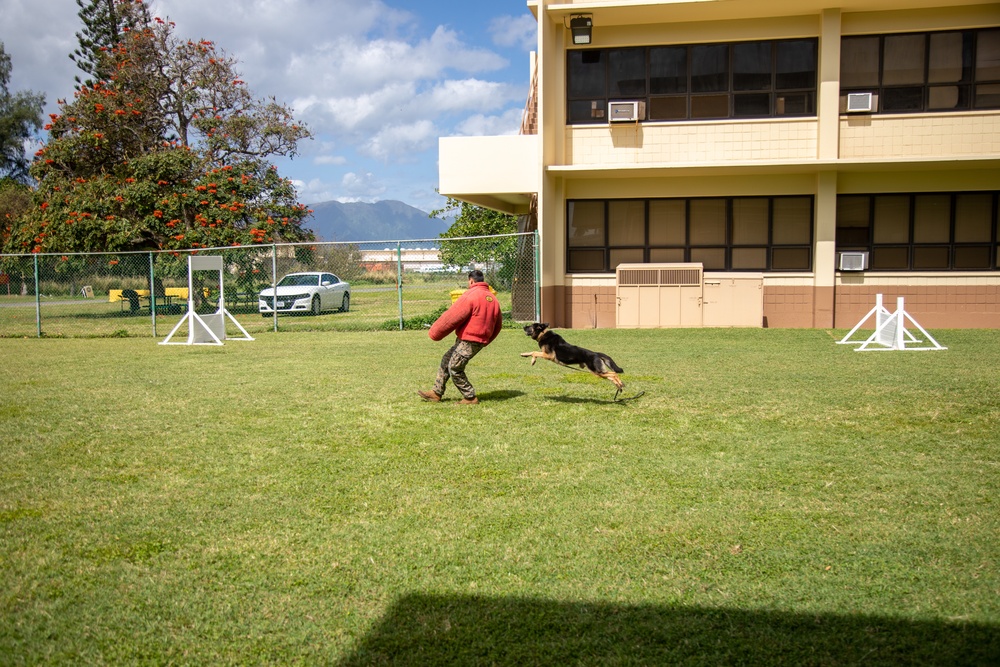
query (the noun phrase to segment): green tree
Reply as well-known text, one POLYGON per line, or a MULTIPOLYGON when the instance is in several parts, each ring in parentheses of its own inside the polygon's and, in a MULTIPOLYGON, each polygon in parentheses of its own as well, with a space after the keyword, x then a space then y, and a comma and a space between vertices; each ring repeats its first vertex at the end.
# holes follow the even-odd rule
POLYGON ((75 77, 76 84, 91 86, 96 81, 106 81, 115 73, 109 68, 110 62, 104 55, 118 44, 127 30, 140 29, 151 21, 145 4, 128 9, 123 9, 119 0, 92 0, 88 2, 76 0, 79 9, 78 16, 85 27, 75 34, 80 45, 69 56, 88 77, 84 82, 79 76, 75 77))
POLYGON ((456 212, 457 216, 448 230, 439 236, 442 240, 440 252, 441 260, 446 265, 465 267, 475 264, 483 267, 489 281, 497 286, 509 288, 516 262, 517 240, 516 236, 506 236, 499 238, 474 238, 494 235, 515 234, 517 230, 517 217, 500 212, 449 198, 445 207, 431 212, 430 216, 443 219, 456 212))
POLYGON ((9 84, 12 67, 11 59, 0 41, 0 178, 8 178, 27 183, 29 163, 24 151, 24 145, 42 125, 42 111, 45 100, 44 95, 29 91, 12 94, 9 90, 9 84))
MULTIPOLYGON (((56 252, 202 248, 309 240, 313 235, 301 226, 309 211, 297 201, 291 182, 281 177, 268 159, 276 155, 294 155, 297 141, 310 135, 307 129, 293 119, 289 110, 273 101, 254 100, 235 70, 235 60, 217 51, 211 41, 176 40, 171 23, 155 17, 142 30, 125 29, 123 41, 101 54, 106 70, 114 72, 107 80, 80 87, 73 101, 65 104, 46 127, 49 143, 38 152, 31 171, 39 183, 33 209, 12 229, 5 245, 9 252, 56 252)), ((135 24, 145 7, 142 2, 119 2, 117 8, 135 24)))
POLYGON ((17 222, 31 207, 31 189, 25 184, 10 178, 0 179, 0 247, 4 246, 4 240, 9 236, 10 231, 17 222))

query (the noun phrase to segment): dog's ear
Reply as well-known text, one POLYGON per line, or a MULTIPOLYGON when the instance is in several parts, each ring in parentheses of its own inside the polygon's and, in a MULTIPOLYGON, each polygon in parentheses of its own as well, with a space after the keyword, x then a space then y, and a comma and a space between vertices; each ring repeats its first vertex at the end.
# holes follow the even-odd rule
POLYGON ((549 326, 549 324, 547 323, 539 323, 540 325, 543 329, 547 329, 549 326))

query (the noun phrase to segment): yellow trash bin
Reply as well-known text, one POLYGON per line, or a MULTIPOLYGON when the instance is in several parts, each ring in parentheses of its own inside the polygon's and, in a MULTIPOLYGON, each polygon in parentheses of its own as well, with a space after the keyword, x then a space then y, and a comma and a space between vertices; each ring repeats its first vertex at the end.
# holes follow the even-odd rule
MULTIPOLYGON (((459 297, 467 291, 466 289, 455 289, 450 292, 450 295, 452 303, 458 300, 459 297)), ((491 286, 489 288, 492 294, 495 295, 497 294, 496 290, 491 286)))

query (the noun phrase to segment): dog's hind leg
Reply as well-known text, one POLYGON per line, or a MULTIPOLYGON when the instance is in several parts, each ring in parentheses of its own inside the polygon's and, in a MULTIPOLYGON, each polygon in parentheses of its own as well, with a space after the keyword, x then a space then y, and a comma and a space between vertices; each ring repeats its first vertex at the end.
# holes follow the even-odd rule
POLYGON ((599 376, 610 381, 615 385, 619 392, 624 389, 624 384, 621 380, 617 373, 613 372, 606 372, 604 373, 598 373, 599 376))

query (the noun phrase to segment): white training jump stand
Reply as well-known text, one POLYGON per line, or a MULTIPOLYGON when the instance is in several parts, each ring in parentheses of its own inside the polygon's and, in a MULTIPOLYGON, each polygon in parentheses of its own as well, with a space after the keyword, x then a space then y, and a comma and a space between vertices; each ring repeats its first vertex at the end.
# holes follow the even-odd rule
POLYGON ((254 340, 225 307, 223 280, 223 260, 221 256, 188 256, 188 300, 186 313, 160 345, 223 345, 222 341, 226 339, 226 321, 227 317, 242 333, 244 337, 234 338, 230 340, 254 340), (217 273, 219 289, 218 308, 215 313, 200 315, 195 311, 195 288, 192 274, 196 271, 211 271, 217 273), (186 322, 188 326, 188 337, 186 342, 171 342, 171 338, 186 322))
POLYGON ((897 311, 891 314, 883 305, 882 294, 876 294, 876 306, 864 316, 858 323, 838 344, 860 344, 856 351, 911 350, 947 350, 942 346, 910 315, 905 310, 903 297, 897 297, 897 311), (850 339, 874 314, 876 326, 874 333, 864 341, 850 339), (924 343, 905 328, 906 319, 926 337, 929 346, 915 346, 924 343))

